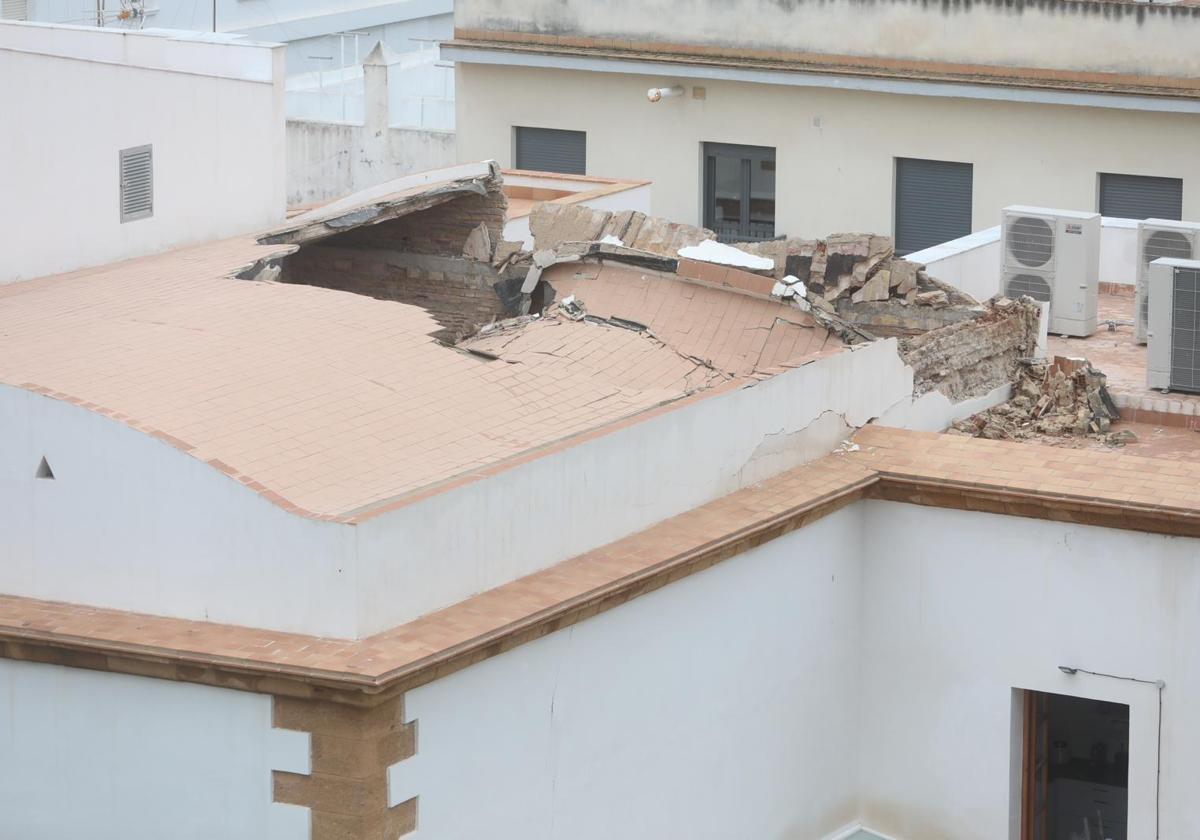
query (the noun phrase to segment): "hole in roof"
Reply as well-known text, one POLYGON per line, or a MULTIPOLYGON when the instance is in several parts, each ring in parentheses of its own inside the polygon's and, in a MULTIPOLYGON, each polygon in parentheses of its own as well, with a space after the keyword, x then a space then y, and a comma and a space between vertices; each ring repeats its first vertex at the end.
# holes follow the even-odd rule
POLYGON ((43 456, 38 466, 36 473, 36 477, 40 479, 47 479, 54 480, 55 476, 46 458, 43 456))

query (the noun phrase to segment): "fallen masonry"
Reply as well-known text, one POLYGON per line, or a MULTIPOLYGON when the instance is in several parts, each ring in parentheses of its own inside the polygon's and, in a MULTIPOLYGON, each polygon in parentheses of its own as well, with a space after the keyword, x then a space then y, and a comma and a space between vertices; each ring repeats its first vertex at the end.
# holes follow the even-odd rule
POLYGON ((1109 434, 1111 423, 1118 418, 1117 408, 1106 389, 1106 377, 1086 360, 1059 356, 1051 360, 1023 360, 1013 387, 1013 395, 1008 401, 971 417, 953 424, 952 432, 990 439, 1023 440, 1038 437, 1092 436, 1116 444, 1124 442, 1126 436, 1121 433, 1109 434))

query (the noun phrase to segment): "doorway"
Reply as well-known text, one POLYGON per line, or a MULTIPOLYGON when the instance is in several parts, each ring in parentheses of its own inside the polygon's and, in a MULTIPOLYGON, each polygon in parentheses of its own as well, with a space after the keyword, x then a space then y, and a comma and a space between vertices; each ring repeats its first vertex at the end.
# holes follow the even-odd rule
POLYGON ((1106 701, 1025 690, 1022 762, 1022 840, 1127 840, 1128 783, 1129 706, 1106 701))

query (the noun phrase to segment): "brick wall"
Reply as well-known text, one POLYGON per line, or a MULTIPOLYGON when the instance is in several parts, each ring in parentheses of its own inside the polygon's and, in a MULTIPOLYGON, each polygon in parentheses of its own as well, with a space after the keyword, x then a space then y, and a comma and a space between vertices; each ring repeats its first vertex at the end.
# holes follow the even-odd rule
POLYGON ((390 221, 358 228, 337 236, 338 244, 382 248, 399 251, 447 256, 460 256, 468 236, 482 222, 487 226, 493 245, 501 241, 508 200, 498 189, 484 196, 470 195, 390 221))
POLYGON ((415 830, 417 802, 414 798, 389 808, 387 767, 412 756, 416 749, 414 724, 404 722, 403 699, 395 696, 372 708, 361 708, 323 700, 275 696, 273 704, 273 725, 277 728, 311 733, 311 773, 305 774, 277 771, 273 774, 274 801, 311 809, 311 840, 395 840, 415 830))
POLYGON ((474 332, 487 322, 511 316, 492 287, 500 277, 491 265, 460 257, 408 253, 389 249, 311 244, 284 260, 282 280, 342 290, 385 300, 393 300, 418 306, 428 311, 443 328, 434 334, 440 339, 451 341, 474 332))

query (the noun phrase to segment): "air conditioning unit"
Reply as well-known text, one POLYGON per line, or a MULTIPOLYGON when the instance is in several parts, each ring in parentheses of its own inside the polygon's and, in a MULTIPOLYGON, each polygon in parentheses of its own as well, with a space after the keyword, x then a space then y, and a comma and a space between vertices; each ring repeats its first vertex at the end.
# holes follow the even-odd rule
POLYGON ((1158 258, 1150 264, 1148 274, 1147 383, 1150 388, 1200 393, 1200 260, 1158 258))
POLYGON ((1098 313, 1099 253, 1101 218, 1099 214, 1023 206, 1009 206, 1002 211, 1002 290, 1008 298, 1025 295, 1050 304, 1049 333, 1085 337, 1095 332, 1098 313))
POLYGON ((1138 343, 1145 344, 1147 331, 1147 278, 1150 265, 1157 258, 1186 259, 1200 259, 1200 223, 1185 222, 1157 219, 1148 219, 1138 223, 1138 249, 1139 259, 1136 277, 1134 315, 1134 336, 1138 343))

